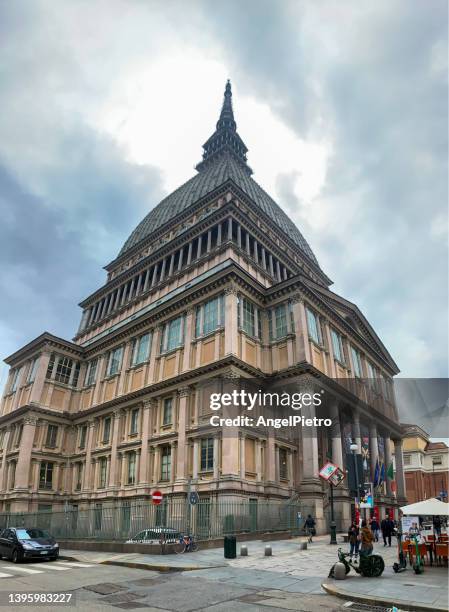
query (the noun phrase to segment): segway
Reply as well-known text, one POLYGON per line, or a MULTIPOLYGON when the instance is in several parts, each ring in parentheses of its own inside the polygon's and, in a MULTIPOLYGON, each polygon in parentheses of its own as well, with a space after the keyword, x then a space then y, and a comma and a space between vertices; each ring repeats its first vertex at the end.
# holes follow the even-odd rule
POLYGON ((416 561, 413 565, 413 569, 416 575, 417 574, 422 574, 424 571, 424 563, 422 559, 419 551, 418 540, 416 536, 416 534, 413 538, 415 542, 416 560, 416 561))
POLYGON ((402 546, 402 533, 398 531, 397 535, 398 547, 398 558, 399 562, 395 562, 393 565, 393 569, 395 573, 400 573, 406 570, 407 564, 406 556, 403 551, 402 546))

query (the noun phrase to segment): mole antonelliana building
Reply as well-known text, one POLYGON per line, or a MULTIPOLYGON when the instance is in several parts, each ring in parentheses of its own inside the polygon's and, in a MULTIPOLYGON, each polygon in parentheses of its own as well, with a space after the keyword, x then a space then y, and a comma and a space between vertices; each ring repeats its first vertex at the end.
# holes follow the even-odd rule
MULTIPOLYGON (((237 132, 233 113, 231 86, 228 81, 216 130, 206 142, 196 175, 155 206, 129 236, 116 258, 106 266, 107 282, 81 302, 82 316, 79 328, 72 342, 45 332, 6 359, 10 371, 2 400, 0 423, 0 512, 24 512, 84 508, 119 500, 147 499, 152 490, 159 489, 167 500, 196 490, 202 500, 225 496, 256 502, 267 499, 298 500, 305 512, 313 512, 322 530, 328 506, 328 490, 317 473, 329 457, 343 468, 352 438, 359 446, 368 480, 378 479, 377 506, 394 508, 404 496, 401 431, 395 406, 392 379, 399 369, 358 307, 330 290, 331 281, 321 269, 313 251, 293 222, 253 178, 246 156, 247 148, 237 132), (231 436, 211 424, 207 385, 212 380, 238 381, 243 377, 268 384, 275 379, 290 384, 313 380, 325 389, 333 419, 331 431, 319 430, 313 435, 240 427, 231 436), (396 482, 386 477, 393 451, 396 459, 396 482)), ((336 509, 345 521, 351 518, 351 499, 345 486, 335 489, 336 509)))

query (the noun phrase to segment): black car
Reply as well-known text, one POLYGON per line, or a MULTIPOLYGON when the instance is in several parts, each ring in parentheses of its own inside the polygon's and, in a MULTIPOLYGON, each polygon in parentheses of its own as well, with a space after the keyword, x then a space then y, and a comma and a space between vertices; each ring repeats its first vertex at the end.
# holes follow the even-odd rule
POLYGON ((15 563, 18 563, 26 559, 35 559, 39 558, 49 560, 56 560, 59 555, 59 546, 51 535, 47 532, 39 528, 7 528, 0 532, 0 558, 5 557, 15 563))

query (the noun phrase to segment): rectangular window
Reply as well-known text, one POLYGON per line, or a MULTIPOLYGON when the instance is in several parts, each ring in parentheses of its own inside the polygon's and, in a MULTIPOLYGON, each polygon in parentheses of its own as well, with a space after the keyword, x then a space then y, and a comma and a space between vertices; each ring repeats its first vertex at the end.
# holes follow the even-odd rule
POLYGON ((36 357, 31 361, 28 373, 27 379, 27 383, 29 383, 34 382, 38 366, 39 361, 39 357, 36 357))
POLYGON ((20 424, 18 428, 16 440, 16 445, 17 447, 20 446, 21 441, 23 432, 23 424, 20 424))
POLYGON ((54 448, 56 447, 57 436, 58 432, 58 426, 50 424, 47 427, 46 443, 45 444, 47 447, 54 448))
POLYGON ((86 371, 85 379, 84 384, 85 386, 89 386, 95 383, 96 379, 98 360, 97 358, 90 360, 89 362, 86 371))
POLYGON ((170 480, 171 472, 171 446, 163 446, 161 450, 161 480, 166 481, 170 480))
POLYGON ((436 456, 432 457, 432 465, 435 466, 442 465, 442 456, 436 456))
POLYGON ((196 337, 209 334, 223 325, 224 318, 223 305, 223 296, 220 295, 206 302, 197 308, 196 312, 195 333, 196 337))
POLYGON ((214 438, 205 438, 201 440, 201 471, 209 471, 213 469, 214 465, 214 438))
POLYGON ((273 333, 275 340, 286 336, 288 332, 288 322, 287 305, 283 304, 276 307, 273 312, 274 317, 273 326, 273 333))
POLYGON ((86 442, 88 427, 87 425, 83 425, 80 430, 80 438, 79 447, 80 449, 84 449, 86 445, 86 442))
POLYGON ((79 377, 80 371, 80 362, 76 361, 78 362, 75 362, 75 367, 72 380, 71 385, 76 388, 78 384, 79 377))
POLYGON ((117 347, 110 352, 109 356, 107 372, 107 376, 111 376, 117 374, 121 370, 123 351, 123 347, 117 347))
POLYGON ((342 364, 346 363, 345 362, 344 358, 343 343, 343 339, 341 335, 333 329, 331 329, 331 335, 334 358, 342 364))
POLYGON ((110 439, 111 429, 111 417, 107 417, 104 419, 103 426, 103 435, 102 442, 104 443, 108 443, 110 439))
POLYGON ((258 308, 249 300, 244 297, 240 296, 237 298, 238 318, 238 327, 242 329, 247 334, 254 337, 261 337, 261 322, 258 308), (256 324, 256 317, 257 319, 257 327, 256 324))
POLYGON ((392 394, 391 383, 389 378, 385 376, 382 377, 384 391, 384 395, 387 400, 390 401, 392 400, 392 394))
POLYGON ((166 398, 163 402, 163 425, 167 425, 172 424, 173 400, 172 398, 166 398))
POLYGON ((311 339, 317 344, 322 345, 322 339, 320 325, 318 315, 308 308, 306 308, 306 312, 308 332, 311 339))
POLYGON ((39 489, 52 489, 53 479, 53 472, 54 464, 51 462, 43 462, 40 464, 39 481, 39 489))
POLYGON ((287 449, 281 448, 279 450, 279 473, 280 479, 285 480, 289 479, 288 478, 288 454, 287 449))
POLYGON ((99 488, 103 488, 106 486, 107 470, 107 460, 105 457, 101 457, 103 458, 100 458, 99 467, 99 488))
POLYGON ((407 455, 405 454, 403 455, 404 465, 410 466, 411 464, 411 455, 407 455))
POLYGON ((133 349, 131 363, 132 366, 143 363, 149 359, 150 350, 151 342, 151 333, 147 333, 135 339, 133 349))
POLYGON ((183 315, 167 323, 164 334, 165 338, 165 351, 169 351, 179 347, 183 344, 183 315))
POLYGON ((20 376, 21 368, 16 368, 13 372, 11 382, 10 392, 12 393, 16 391, 18 386, 20 376))
POLYGON ((76 465, 76 479, 75 490, 79 491, 80 489, 81 491, 82 483, 83 463, 79 462, 76 465))
POLYGON ((131 413, 130 428, 130 434, 137 434, 138 430, 139 409, 137 408, 138 409, 133 409, 131 413))
POLYGON ((53 372, 55 361, 55 355, 53 352, 50 356, 50 357, 47 369, 46 376, 47 379, 51 379, 52 374, 53 372))
POLYGON ((65 384, 69 383, 72 371, 73 365, 73 360, 67 357, 60 356, 57 365, 55 377, 55 381, 65 384))
POLYGON ((374 390, 377 391, 378 389, 378 372, 375 366, 374 366, 368 361, 367 360, 368 382, 369 386, 374 390))
POLYGON ((130 484, 134 484, 135 482, 136 460, 136 452, 132 452, 128 454, 128 466, 127 483, 130 484))
POLYGON ((351 346, 351 354, 353 362, 354 371, 354 375, 359 378, 362 378, 362 367, 361 356, 358 350, 351 346))

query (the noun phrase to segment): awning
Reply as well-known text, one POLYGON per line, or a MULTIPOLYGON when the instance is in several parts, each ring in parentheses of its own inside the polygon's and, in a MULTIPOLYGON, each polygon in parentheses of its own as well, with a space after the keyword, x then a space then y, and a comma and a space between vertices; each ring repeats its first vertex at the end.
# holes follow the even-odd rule
POLYGON ((436 498, 432 498, 427 500, 404 506, 400 508, 401 512, 405 515, 414 515, 416 516, 421 515, 436 516, 434 515, 449 516, 449 504, 442 502, 436 498))

